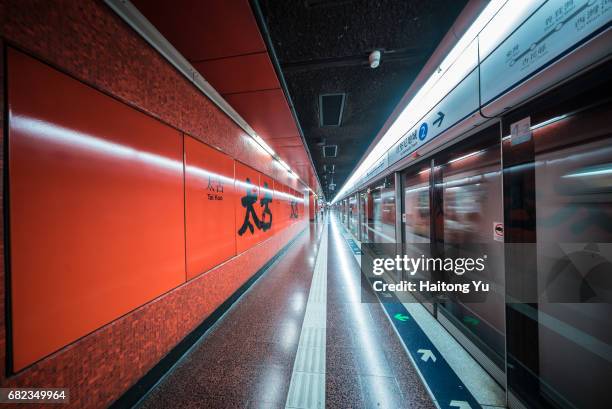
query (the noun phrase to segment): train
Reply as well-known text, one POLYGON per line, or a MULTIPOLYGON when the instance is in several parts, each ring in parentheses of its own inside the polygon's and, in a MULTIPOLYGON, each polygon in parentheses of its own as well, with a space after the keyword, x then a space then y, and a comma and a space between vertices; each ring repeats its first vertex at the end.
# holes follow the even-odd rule
MULTIPOLYGON (((482 302, 440 301, 422 303, 507 391, 510 407, 606 407, 606 392, 612 373, 612 360, 608 350, 612 344, 612 244, 612 93, 612 33, 610 29, 612 6, 609 2, 564 2, 532 2, 521 15, 514 33, 495 32, 495 20, 511 12, 502 10, 446 68, 448 78, 456 77, 454 88, 447 84, 436 100, 420 99, 419 115, 387 145, 387 151, 372 149, 334 200, 334 210, 350 232, 363 243, 402 243, 405 254, 411 245, 467 251, 471 245, 487 249, 489 258, 488 280, 494 288, 482 302), (570 377, 570 372, 590 375, 570 377), (572 387, 565 387, 571 377, 572 387)), ((407 123, 401 112, 396 114, 396 123, 407 123)))

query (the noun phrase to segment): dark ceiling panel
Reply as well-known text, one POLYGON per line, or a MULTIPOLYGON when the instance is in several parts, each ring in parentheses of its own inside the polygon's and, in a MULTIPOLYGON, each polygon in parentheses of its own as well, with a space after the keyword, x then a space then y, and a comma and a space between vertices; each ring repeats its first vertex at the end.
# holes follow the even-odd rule
POLYGON ((266 48, 251 10, 248 0, 179 0, 175 1, 159 0, 132 0, 133 3, 147 18, 186 58, 192 62, 251 53, 266 52, 266 48))
POLYGON ((268 55, 265 51, 264 53, 246 55, 237 57, 231 57, 206 61, 197 63, 193 63, 193 65, 219 93, 224 94, 236 93, 270 89, 280 89, 280 85, 268 55))
POLYGON ((259 3, 292 100, 327 198, 331 199, 346 179, 433 51, 467 2, 463 0, 438 0, 418 1, 396 0, 312 0, 294 1, 272 0, 253 0, 259 3), (345 92, 346 96, 341 127, 320 127, 319 95, 345 92), (374 50, 382 50, 381 65, 373 70, 368 66, 368 54, 374 50), (324 158, 323 145, 338 145, 337 158, 324 158), (335 174, 330 174, 323 166, 334 164, 335 174), (333 180, 337 188, 333 191, 327 190, 327 185, 333 180))

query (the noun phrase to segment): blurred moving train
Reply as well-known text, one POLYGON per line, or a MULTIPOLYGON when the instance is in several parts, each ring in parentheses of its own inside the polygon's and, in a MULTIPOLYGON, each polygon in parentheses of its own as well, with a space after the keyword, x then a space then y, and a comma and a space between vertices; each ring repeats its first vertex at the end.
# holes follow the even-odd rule
POLYGON ((535 2, 517 28, 484 53, 482 44, 491 40, 486 26, 475 41, 477 60, 454 89, 448 91, 415 125, 372 166, 373 170, 354 177, 352 185, 340 193, 334 202, 340 218, 361 242, 401 243, 407 253, 411 244, 428 244, 434 248, 467 250, 472 245, 486 246, 490 262, 487 277, 494 289, 482 302, 474 303, 445 300, 423 304, 508 391, 510 407, 609 408, 607 393, 612 375, 612 126, 612 68, 611 1, 604 1, 535 2), (467 105, 472 101, 478 105, 431 137, 432 118, 467 105), (587 25, 598 25, 588 35, 584 32, 587 25), (492 85, 492 80, 512 86, 492 85), (484 94, 497 87, 490 98, 484 94), (473 80, 476 86, 463 85, 473 80))

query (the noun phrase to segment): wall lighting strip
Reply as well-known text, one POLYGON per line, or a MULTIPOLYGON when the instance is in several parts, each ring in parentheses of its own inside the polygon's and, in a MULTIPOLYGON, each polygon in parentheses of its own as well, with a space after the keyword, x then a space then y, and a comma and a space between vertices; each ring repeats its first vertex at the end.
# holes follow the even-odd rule
MULTIPOLYGON (((202 76, 189 62, 146 18, 129 0, 104 0, 107 5, 172 65, 241 128, 262 148, 275 160, 279 161, 291 173, 291 169, 282 161, 275 152, 262 138, 257 135, 253 129, 202 76)), ((303 186, 309 186, 294 173, 291 178, 297 179, 303 186)))
POLYGON ((250 136, 263 148, 263 150, 266 152, 276 160, 277 154, 259 135, 255 134, 250 136))

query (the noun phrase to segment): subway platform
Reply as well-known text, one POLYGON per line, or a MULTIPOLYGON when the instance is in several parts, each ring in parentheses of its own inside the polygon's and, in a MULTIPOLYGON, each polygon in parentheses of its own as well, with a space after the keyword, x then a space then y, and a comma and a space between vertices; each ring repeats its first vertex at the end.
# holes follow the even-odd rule
POLYGON ((83 409, 180 408, 397 409, 609 409, 612 345, 612 0, 0 0, 0 172, 0 406, 83 409))
MULTIPOLYGON (((420 355, 415 351, 411 357, 389 314, 379 302, 361 302, 361 272, 358 258, 350 242, 360 245, 340 222, 336 213, 330 213, 320 223, 311 223, 309 229, 300 235, 281 258, 274 263, 137 405, 141 408, 164 408, 168 407, 197 408, 203 407, 226 408, 436 408, 436 398, 427 382, 436 390, 449 387, 442 375, 423 377, 411 359, 418 359, 420 355)), ((439 327, 437 336, 445 344, 434 358, 440 366, 445 354, 454 355, 453 361, 463 360, 459 374, 466 379, 480 400, 475 402, 483 407, 504 407, 504 393, 455 342, 439 327)), ((459 394, 454 403, 460 409, 469 403, 460 400, 459 394)), ((414 318, 407 310, 402 317, 414 318)))

